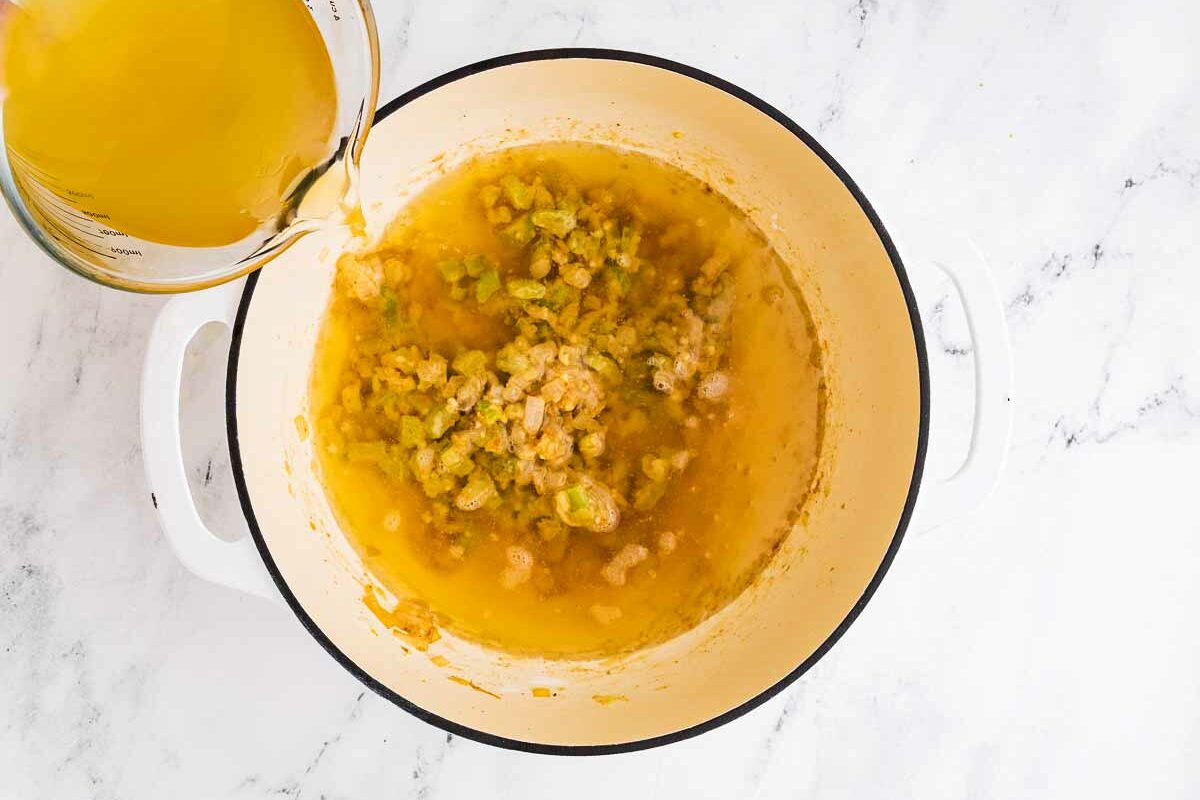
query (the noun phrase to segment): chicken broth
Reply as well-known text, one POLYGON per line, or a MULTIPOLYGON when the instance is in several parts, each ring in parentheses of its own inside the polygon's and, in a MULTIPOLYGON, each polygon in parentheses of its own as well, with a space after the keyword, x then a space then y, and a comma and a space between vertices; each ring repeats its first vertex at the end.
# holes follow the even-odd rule
POLYGON ((311 392, 321 478, 339 522, 377 580, 398 596, 419 598, 443 627, 503 650, 557 657, 613 654, 662 641, 694 626, 738 595, 770 559, 812 491, 823 431, 824 393, 820 356, 808 311, 777 254, 740 211, 711 187, 667 164, 640 154, 593 144, 563 143, 511 149, 476 159, 442 178, 410 203, 372 250, 342 255, 315 362, 311 392))

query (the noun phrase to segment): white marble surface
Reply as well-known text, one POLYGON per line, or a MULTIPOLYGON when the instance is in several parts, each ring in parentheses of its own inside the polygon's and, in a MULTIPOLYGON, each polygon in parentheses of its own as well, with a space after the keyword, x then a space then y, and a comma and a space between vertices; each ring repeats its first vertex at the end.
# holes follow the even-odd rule
MULTIPOLYGON (((286 612, 201 582, 182 570, 159 535, 148 504, 138 445, 138 377, 146 334, 161 301, 100 290, 50 265, 4 215, 0 222, 0 765, 0 798, 531 798, 1196 797, 1200 792, 1200 523, 1195 507, 1200 458, 1200 60, 1194 45, 1200 14, 1191 2, 821 2, 408 2, 377 0, 386 66, 384 98, 460 64, 509 51, 567 44, 621 47, 674 57, 732 80, 781 108, 822 140, 889 219, 918 208, 938 223, 904 233, 919 246, 945 228, 969 232, 988 255, 1004 298, 1015 353, 1017 418, 1009 467, 995 495, 969 520, 908 540, 873 603, 833 652, 787 692, 733 724, 686 743, 633 755, 579 760, 520 755, 446 736, 370 694, 328 657, 286 612)), ((933 472, 947 471, 963 447, 971 381, 969 344, 956 303, 937 285, 921 287, 934 361, 933 472)), ((220 427, 220 336, 208 336, 192 371, 187 400, 190 457, 209 516, 235 535, 239 524, 220 427)))

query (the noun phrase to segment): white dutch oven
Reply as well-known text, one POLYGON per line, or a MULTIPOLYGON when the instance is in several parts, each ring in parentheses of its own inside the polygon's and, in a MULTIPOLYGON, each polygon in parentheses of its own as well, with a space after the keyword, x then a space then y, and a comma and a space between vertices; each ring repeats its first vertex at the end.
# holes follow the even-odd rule
POLYGON ((164 532, 184 564, 198 576, 287 604, 331 655, 378 694, 448 731, 493 744, 551 753, 605 753, 652 746, 700 733, 755 707, 807 670, 847 630, 881 580, 907 527, 935 525, 976 505, 991 488, 1002 464, 1010 425, 1008 349, 1002 311, 984 265, 967 249, 944 260, 966 307, 976 363, 976 410, 970 450, 964 466, 947 482, 921 484, 929 417, 928 373, 922 330, 906 271, 880 220, 846 173, 815 141, 777 110, 720 79, 661 59, 613 51, 563 50, 513 55, 460 69, 408 93, 381 110, 362 161, 362 195, 371 235, 440 171, 488 149, 560 138, 605 142, 644 150, 714 183, 750 214, 791 266, 817 320, 830 388, 822 492, 760 579, 728 607, 695 629, 659 646, 606 662, 554 661, 504 656, 446 634, 424 654, 386 630, 361 602, 370 577, 339 530, 315 473, 312 443, 299 434, 294 418, 306 414, 311 359, 344 233, 312 234, 244 283, 172 299, 155 325, 146 359, 142 415, 145 463, 164 532), (181 455, 178 406, 182 356, 195 331, 212 320, 233 326, 227 386, 228 433, 235 478, 252 538, 229 543, 214 536, 201 522, 189 493, 181 455), (551 687, 554 697, 533 697, 534 687, 551 687))

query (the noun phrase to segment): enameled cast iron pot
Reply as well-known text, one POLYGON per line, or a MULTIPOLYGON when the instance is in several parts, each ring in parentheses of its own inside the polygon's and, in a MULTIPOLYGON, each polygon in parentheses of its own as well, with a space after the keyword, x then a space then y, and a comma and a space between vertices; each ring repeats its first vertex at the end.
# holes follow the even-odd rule
POLYGON ((855 619, 879 583, 910 523, 927 527, 975 505, 995 482, 1007 444, 1009 363, 1003 315, 985 266, 967 248, 943 260, 967 310, 976 364, 975 423, 968 460, 948 481, 921 483, 929 423, 928 369, 922 329, 908 275, 884 225, 843 169, 806 133, 777 110, 737 87, 688 67, 649 56, 601 50, 554 50, 513 55, 462 68, 411 91, 380 110, 362 162, 362 194, 371 233, 377 233, 402 204, 442 169, 489 149, 555 139, 590 140, 642 149, 715 184, 749 213, 790 265, 817 321, 831 391, 821 478, 825 487, 761 578, 727 608, 681 637, 612 662, 563 662, 504 656, 446 635, 424 654, 385 630, 362 603, 365 569, 340 532, 315 474, 311 440, 302 437, 293 420, 305 414, 312 353, 344 233, 311 234, 247 282, 173 299, 156 322, 146 359, 142 424, 147 475, 165 533, 184 564, 201 577, 287 604, 332 656, 371 689, 426 721, 475 740, 531 751, 576 754, 628 751, 686 738, 737 717, 780 691, 824 654, 855 619), (233 325, 227 384, 227 425, 235 479, 252 537, 231 543, 215 537, 200 520, 187 486, 179 438, 178 400, 183 353, 198 328, 212 320, 233 325), (556 697, 534 697, 532 687, 556 687, 556 697), (447 678, 465 677, 487 693, 447 678), (624 699, 600 704, 595 696, 624 699))

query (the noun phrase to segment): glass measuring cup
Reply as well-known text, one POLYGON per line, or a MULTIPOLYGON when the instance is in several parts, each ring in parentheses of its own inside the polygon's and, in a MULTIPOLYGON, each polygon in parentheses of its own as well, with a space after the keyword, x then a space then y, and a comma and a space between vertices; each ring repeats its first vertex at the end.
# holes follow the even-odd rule
MULTIPOLYGON (((312 18, 329 57, 336 100, 332 127, 323 153, 292 183, 277 212, 237 241, 211 246, 182 246, 151 241, 123 230, 116 216, 106 213, 103 200, 28 160, 6 143, 0 150, 0 191, 23 227, 47 254, 65 267, 98 283, 130 291, 172 293, 205 288, 244 275, 273 258, 302 234, 320 227, 340 209, 352 206, 358 162, 376 106, 379 76, 378 42, 372 9, 368 0, 295 0, 312 18)), ((0 0, 0 14, 15 11, 0 0)), ((71 125, 68 113, 61 124, 71 125)), ((0 137, 5 133, 0 114, 0 137)))

